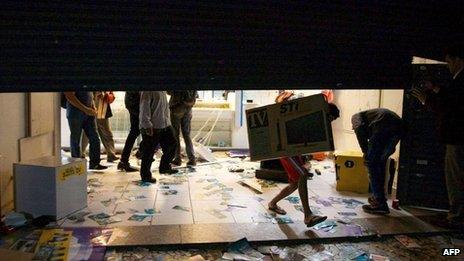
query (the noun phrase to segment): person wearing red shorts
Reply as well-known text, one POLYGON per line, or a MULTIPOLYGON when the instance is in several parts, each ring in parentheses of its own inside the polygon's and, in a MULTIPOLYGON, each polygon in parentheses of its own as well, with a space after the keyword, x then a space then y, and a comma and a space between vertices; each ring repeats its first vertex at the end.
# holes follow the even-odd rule
MULTIPOLYGON (((319 216, 312 213, 309 206, 307 182, 309 173, 308 170, 311 166, 309 162, 305 162, 303 156, 294 156, 292 157, 284 157, 279 159, 288 176, 289 183, 290 184, 283 189, 269 202, 268 206, 269 210, 276 212, 274 213, 285 215, 286 211, 278 206, 277 203, 291 194, 297 189, 301 200, 304 213, 304 223, 309 227, 311 227, 326 220, 327 216, 319 216)), ((336 105, 329 103, 329 113, 328 117, 330 121, 332 121, 339 117, 339 111, 336 105)), ((276 98, 276 102, 282 102, 287 100, 290 96, 283 99, 276 98)))

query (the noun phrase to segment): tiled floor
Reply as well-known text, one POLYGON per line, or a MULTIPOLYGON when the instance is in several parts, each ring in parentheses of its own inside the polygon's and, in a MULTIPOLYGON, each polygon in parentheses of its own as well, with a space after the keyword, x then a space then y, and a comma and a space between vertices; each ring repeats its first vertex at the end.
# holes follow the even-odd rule
MULTIPOLYGON (((106 225, 108 227, 160 225, 177 224, 247 223, 259 222, 271 223, 274 219, 266 217, 268 202, 287 184, 267 182, 261 185, 254 177, 254 169, 259 168, 259 163, 244 161, 239 159, 221 158, 218 164, 198 165, 195 169, 181 168, 180 174, 170 175, 159 175, 156 170, 158 159, 153 165, 154 177, 158 178, 158 183, 153 185, 140 184, 139 172, 129 173, 121 172, 116 170, 116 164, 112 164, 108 170, 103 172, 89 172, 88 178, 89 182, 88 207, 82 211, 92 212, 90 214, 106 213, 118 222, 106 225), (134 213, 142 213, 153 208, 156 213, 152 215, 148 215, 142 220, 129 220, 134 213), (244 181, 261 189, 263 193, 259 195, 249 188, 238 184, 239 181, 244 181), (241 173, 230 172, 229 167, 239 166, 246 170, 241 173), (182 209, 175 209, 176 205, 182 209)), ((320 169, 323 175, 315 175, 308 183, 310 203, 316 213, 327 215, 329 219, 336 219, 342 217, 339 212, 353 212, 351 218, 373 218, 378 217, 363 212, 359 203, 355 208, 347 208, 346 204, 340 202, 341 199, 353 199, 362 202, 367 202, 367 195, 345 192, 341 193, 335 190, 335 175, 333 163, 329 160, 321 162, 314 162, 313 167, 320 169)), ((297 190, 291 195, 296 198, 298 203, 283 200, 278 204, 288 212, 286 216, 295 222, 303 220, 303 213, 297 209, 300 204, 297 190)), ((100 226, 87 216, 84 222, 76 223, 66 219, 60 220, 62 227, 100 226)), ((391 209, 391 217, 410 216, 408 212, 391 209)), ((137 161, 131 163, 137 166, 137 161)))

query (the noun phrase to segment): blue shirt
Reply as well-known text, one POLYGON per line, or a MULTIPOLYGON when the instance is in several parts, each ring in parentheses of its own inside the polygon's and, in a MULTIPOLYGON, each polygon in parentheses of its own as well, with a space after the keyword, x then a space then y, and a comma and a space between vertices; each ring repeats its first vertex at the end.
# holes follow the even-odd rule
MULTIPOLYGON (((81 118, 87 116, 87 115, 76 107, 72 105, 69 101, 67 101, 67 105, 66 114, 67 118, 81 118)), ((93 96, 91 92, 77 91, 79 92, 74 92, 74 93, 76 97, 80 102, 86 106, 91 107, 92 105, 92 100, 93 96)))

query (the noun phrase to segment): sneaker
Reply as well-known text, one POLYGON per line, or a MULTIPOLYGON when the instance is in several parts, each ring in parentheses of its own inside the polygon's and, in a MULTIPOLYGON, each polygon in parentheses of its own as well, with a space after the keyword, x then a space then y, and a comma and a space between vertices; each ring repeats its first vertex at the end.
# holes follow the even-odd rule
POLYGON ((364 211, 364 212, 372 214, 378 214, 383 215, 388 214, 390 213, 389 208, 386 202, 380 203, 376 200, 374 198, 371 204, 363 205, 362 207, 364 211))
POLYGON ((196 160, 190 160, 187 162, 187 166, 196 166, 197 165, 196 160))
POLYGON ((173 165, 180 166, 182 165, 182 160, 180 159, 175 159, 171 162, 173 165))
POLYGON ((89 166, 89 169, 94 170, 104 170, 108 168, 107 166, 104 166, 100 164, 95 164, 97 165, 89 166))
POLYGON ((119 162, 117 166, 117 169, 122 171, 129 172, 135 172, 139 170, 133 167, 128 163, 123 162, 119 162))
POLYGON ((115 156, 108 156, 107 158, 107 162, 111 163, 117 160, 119 160, 119 157, 115 156))
POLYGON ((179 172, 178 170, 172 169, 168 169, 164 170, 160 170, 159 173, 162 174, 174 174, 179 172))
POLYGON ((148 179, 142 179, 142 182, 155 183, 158 181, 154 178, 150 178, 148 179))

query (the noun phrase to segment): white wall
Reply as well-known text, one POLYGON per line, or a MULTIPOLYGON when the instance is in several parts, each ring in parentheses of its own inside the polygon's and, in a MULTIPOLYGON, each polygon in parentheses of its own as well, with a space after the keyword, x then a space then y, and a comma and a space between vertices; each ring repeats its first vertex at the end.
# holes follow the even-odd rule
POLYGON ((356 137, 352 129, 351 122, 351 116, 356 113, 365 110, 379 107, 380 101, 380 90, 334 90, 334 103, 339 107, 340 113, 340 117, 332 123, 335 148, 337 150, 360 150, 356 137))
POLYGON ((27 99, 25 93, 5 93, 0 95, 0 122, 2 123, 0 126, 0 154, 3 158, 0 160, 1 196, 1 205, 3 211, 12 209, 13 191, 13 186, 12 177, 13 171, 12 164, 19 161, 19 139, 26 137, 27 133, 26 119, 27 115, 26 110, 27 99))
MULTIPOLYGON (((403 90, 334 90, 334 103, 340 108, 340 118, 333 122, 332 124, 335 146, 336 150, 360 150, 357 140, 351 125, 351 116, 359 111, 380 107, 389 109, 395 112, 400 116, 402 115, 403 90)), ((398 148, 393 156, 398 158, 399 149, 398 148)))

